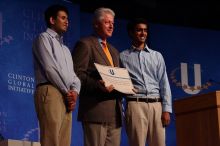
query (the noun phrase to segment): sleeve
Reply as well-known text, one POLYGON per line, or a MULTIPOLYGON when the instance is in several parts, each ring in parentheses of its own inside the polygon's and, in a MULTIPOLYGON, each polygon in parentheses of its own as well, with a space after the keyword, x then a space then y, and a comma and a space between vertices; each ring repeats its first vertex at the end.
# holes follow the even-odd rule
POLYGON ((73 60, 74 64, 74 69, 81 82, 81 86, 82 85, 81 89, 83 93, 88 93, 92 94, 95 93, 99 93, 99 94, 103 92, 102 88, 105 88, 99 83, 99 79, 97 79, 98 73, 96 70, 94 64, 94 60, 92 56, 91 47, 93 46, 89 46, 86 42, 80 41, 78 42, 77 42, 72 53, 73 60), (97 72, 97 74, 95 73, 97 72))
POLYGON ((166 112, 172 113, 172 104, 171 91, 168 78, 166 70, 166 66, 162 55, 159 52, 158 59, 158 73, 159 83, 160 91, 160 95, 163 101, 162 104, 163 111, 166 112))
MULTIPOLYGON (((73 68, 73 77, 72 75, 73 79, 73 82, 70 86, 70 90, 73 90, 76 91, 79 95, 81 87, 81 83, 79 79, 74 70, 73 68)), ((73 66, 74 68, 74 65, 73 66)))

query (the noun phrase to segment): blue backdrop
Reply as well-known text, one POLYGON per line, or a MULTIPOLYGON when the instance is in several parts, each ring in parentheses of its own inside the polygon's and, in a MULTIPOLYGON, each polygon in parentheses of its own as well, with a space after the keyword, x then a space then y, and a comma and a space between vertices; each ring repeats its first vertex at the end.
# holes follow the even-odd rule
MULTIPOLYGON (((71 50, 75 43, 80 37, 88 35, 92 33, 91 20, 91 14, 87 13, 81 13, 79 5, 73 4, 65 0, 34 0, 30 1, 2 0, 0 2, 0 92, 0 134, 6 139, 12 139, 38 141, 39 135, 38 124, 34 108, 33 99, 33 95, 35 84, 33 72, 32 55, 31 48, 33 39, 36 35, 45 30, 43 14, 44 10, 50 5, 55 3, 59 3, 67 6, 70 12, 70 27, 65 37, 65 42, 71 50)), ((218 58, 220 53, 220 32, 212 30, 190 28, 167 25, 155 24, 149 23, 148 44, 151 48, 161 52, 165 60, 173 97, 173 100, 188 97, 194 94, 200 94, 218 90, 220 87, 220 66, 218 58), (195 63, 197 67, 194 67, 195 63)), ((126 49, 131 45, 126 30, 126 20, 118 19, 116 13, 115 30, 112 37, 108 40, 120 51, 126 49)), ((82 128, 79 122, 76 122, 77 108, 73 113, 72 146, 83 146, 83 141, 82 128)), ((167 129, 167 146, 176 146, 175 118, 173 113, 171 125, 167 129)), ((127 146, 127 137, 123 128, 121 146, 127 146)))

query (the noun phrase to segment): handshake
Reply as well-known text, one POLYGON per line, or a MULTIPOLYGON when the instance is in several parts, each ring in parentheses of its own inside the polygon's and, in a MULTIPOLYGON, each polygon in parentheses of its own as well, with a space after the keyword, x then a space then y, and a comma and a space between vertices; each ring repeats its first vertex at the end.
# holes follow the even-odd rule
POLYGON ((78 95, 78 93, 76 91, 72 90, 68 91, 68 93, 66 95, 65 101, 66 107, 66 109, 68 113, 74 110, 75 108, 78 95))

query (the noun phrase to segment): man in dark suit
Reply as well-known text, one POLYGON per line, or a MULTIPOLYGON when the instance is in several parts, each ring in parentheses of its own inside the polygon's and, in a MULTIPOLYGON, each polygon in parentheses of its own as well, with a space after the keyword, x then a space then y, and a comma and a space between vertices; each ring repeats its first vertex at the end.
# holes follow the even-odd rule
POLYGON ((114 27, 114 18, 115 14, 111 9, 107 8, 100 8, 95 11, 93 20, 94 34, 78 41, 74 49, 73 56, 74 66, 77 74, 81 81, 82 86, 79 99, 79 103, 78 120, 82 122, 83 129, 84 133, 84 146, 120 146, 121 121, 120 96, 114 89, 112 85, 107 87, 105 85, 97 71, 95 67, 94 63, 98 63, 103 65, 110 66, 119 67, 119 53, 112 45, 107 42, 107 38, 112 36, 112 34, 114 27))

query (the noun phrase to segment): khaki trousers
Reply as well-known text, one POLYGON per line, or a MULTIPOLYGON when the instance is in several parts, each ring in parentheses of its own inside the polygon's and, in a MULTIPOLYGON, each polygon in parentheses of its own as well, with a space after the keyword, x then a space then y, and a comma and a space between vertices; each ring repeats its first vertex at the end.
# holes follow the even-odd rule
POLYGON ((51 85, 44 85, 37 87, 37 88, 35 92, 35 106, 37 114, 38 120, 39 118, 40 132, 40 138, 41 146, 70 146, 71 140, 71 135, 72 117, 72 113, 67 113, 62 94, 55 87, 51 85))
POLYGON ((108 123, 100 123, 86 122, 82 122, 83 129, 84 135, 84 146, 120 146, 121 129, 122 128, 115 125, 116 124, 108 123))
POLYGON ((162 113, 162 107, 160 102, 149 103, 143 102, 130 101, 127 103, 126 118, 126 130, 128 137, 130 146, 145 146, 147 142, 149 146, 165 146, 165 129, 162 125, 161 117, 162 113))

